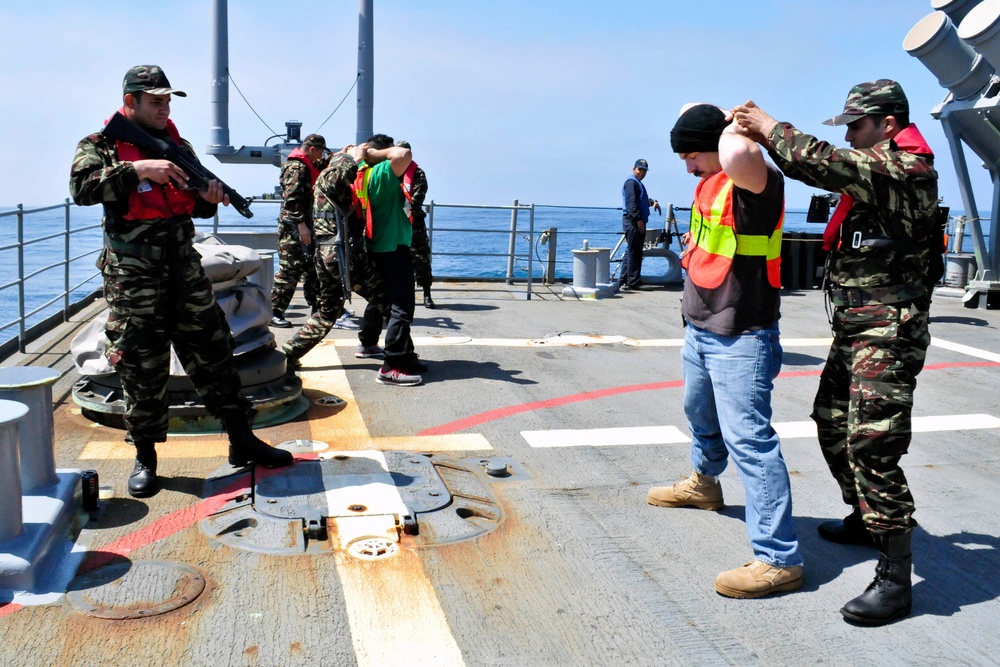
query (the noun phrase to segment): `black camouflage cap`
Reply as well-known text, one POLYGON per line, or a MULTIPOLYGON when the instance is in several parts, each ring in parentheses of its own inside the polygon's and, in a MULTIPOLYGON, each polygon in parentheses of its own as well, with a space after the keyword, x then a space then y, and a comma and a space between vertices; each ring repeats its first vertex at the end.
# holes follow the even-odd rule
POLYGON ((880 79, 875 81, 858 84, 851 89, 845 103, 844 112, 822 123, 834 126, 849 124, 865 115, 891 115, 909 112, 908 101, 901 87, 897 82, 886 79, 880 79))
POLYGON ((412 148, 408 141, 402 140, 397 140, 396 142, 396 146, 398 147, 402 147, 408 149, 412 149, 412 148))
POLYGON ((170 83, 160 67, 149 65, 139 65, 128 70, 123 81, 123 94, 139 92, 144 92, 155 95, 166 95, 171 94, 186 98, 185 92, 171 88, 170 83))
POLYGON ((635 168, 643 169, 648 171, 648 162, 644 159, 637 159, 634 165, 634 169, 635 168))

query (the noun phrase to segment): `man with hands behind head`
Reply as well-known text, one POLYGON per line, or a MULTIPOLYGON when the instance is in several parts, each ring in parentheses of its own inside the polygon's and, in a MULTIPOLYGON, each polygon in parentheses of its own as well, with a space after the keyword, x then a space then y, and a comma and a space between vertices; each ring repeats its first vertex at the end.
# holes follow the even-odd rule
POLYGON ((722 110, 710 104, 685 106, 671 133, 671 145, 691 174, 699 178, 682 263, 686 271, 682 311, 687 324, 682 355, 685 412, 692 435, 691 458, 694 470, 690 478, 668 487, 653 487, 646 497, 650 505, 718 510, 725 504, 718 478, 733 457, 745 490, 747 531, 755 559, 738 568, 720 573, 714 582, 717 593, 730 597, 752 598, 801 588, 804 570, 793 521, 790 484, 778 437, 771 425, 771 391, 782 360, 779 332, 780 247, 784 210, 784 184, 781 172, 764 160, 761 150, 750 139, 737 133, 722 110))

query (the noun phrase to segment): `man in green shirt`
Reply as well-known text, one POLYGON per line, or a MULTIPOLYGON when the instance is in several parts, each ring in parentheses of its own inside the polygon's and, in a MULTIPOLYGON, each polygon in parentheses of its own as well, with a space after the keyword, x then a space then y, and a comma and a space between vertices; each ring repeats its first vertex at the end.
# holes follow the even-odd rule
MULTIPOLYGON (((412 227, 405 209, 406 200, 402 186, 404 175, 411 166, 412 156, 410 149, 393 145, 393 139, 380 133, 356 148, 354 154, 360 163, 364 183, 356 183, 357 194, 366 208, 366 246, 373 266, 385 288, 391 307, 384 340, 384 361, 377 377, 378 382, 391 385, 414 386, 422 383, 420 373, 428 368, 417 358, 410 333, 415 307, 413 287, 414 277, 411 255, 412 227)), ((359 334, 360 343, 359 356, 376 356, 360 352, 375 349, 384 318, 376 305, 369 304, 365 310, 362 328, 359 334)))

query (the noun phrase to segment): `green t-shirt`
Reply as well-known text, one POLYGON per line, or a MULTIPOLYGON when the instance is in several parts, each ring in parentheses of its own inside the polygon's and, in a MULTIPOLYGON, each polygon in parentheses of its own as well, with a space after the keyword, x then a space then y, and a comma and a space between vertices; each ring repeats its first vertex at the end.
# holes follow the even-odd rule
POLYGON ((374 252, 393 252, 400 246, 410 246, 412 239, 412 226, 404 210, 405 198, 401 188, 401 179, 393 173, 389 159, 385 160, 370 168, 368 179, 368 193, 373 219, 373 227, 372 238, 367 240, 367 250, 374 252))

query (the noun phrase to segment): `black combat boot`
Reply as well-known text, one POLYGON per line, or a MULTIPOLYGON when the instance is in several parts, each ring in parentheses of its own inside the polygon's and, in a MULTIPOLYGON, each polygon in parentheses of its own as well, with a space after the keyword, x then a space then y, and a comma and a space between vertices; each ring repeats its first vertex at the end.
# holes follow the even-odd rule
POLYGON ((128 481, 128 490, 130 495, 134 497, 148 497, 154 495, 158 489, 156 473, 157 465, 157 457, 155 449, 155 443, 135 443, 136 453, 136 458, 133 470, 128 481))
POLYGON ((826 521, 820 524, 817 529, 820 536, 825 540, 841 544, 854 544, 870 546, 875 546, 875 542, 862 520, 861 509, 856 507, 853 512, 842 520, 836 520, 826 521))
POLYGON ((230 465, 241 467, 245 466, 253 462, 265 467, 271 468, 289 465, 294 461, 291 452, 274 448, 255 436, 251 428, 249 418, 244 416, 233 416, 225 419, 224 424, 230 441, 228 461, 230 465))
POLYGON ((880 552, 874 580, 861 595, 845 604, 841 611, 846 620, 862 625, 879 626, 909 615, 912 605, 911 562, 911 532, 877 535, 876 542, 880 552))
POLYGON ((431 291, 429 286, 423 288, 423 306, 429 309, 434 309, 436 306, 431 296, 431 291))

